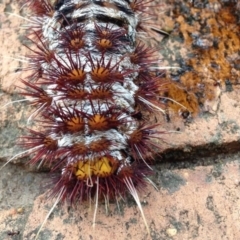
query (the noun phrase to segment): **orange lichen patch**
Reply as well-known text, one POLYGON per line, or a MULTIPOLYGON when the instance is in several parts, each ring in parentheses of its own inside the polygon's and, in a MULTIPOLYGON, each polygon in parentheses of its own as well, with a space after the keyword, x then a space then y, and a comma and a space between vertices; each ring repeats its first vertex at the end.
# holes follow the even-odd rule
POLYGON ((49 150, 56 150, 58 146, 58 144, 57 140, 52 139, 51 137, 47 136, 43 141, 44 146, 49 150))
POLYGON ((116 170, 118 166, 118 161, 112 157, 110 156, 103 156, 105 157, 97 158, 92 160, 84 161, 79 160, 78 163, 75 164, 73 168, 75 171, 74 173, 76 177, 80 180, 85 180, 94 176, 100 177, 102 178, 107 177, 113 174, 116 170))
POLYGON ((227 23, 232 24, 236 23, 237 19, 237 17, 232 14, 233 10, 231 7, 227 7, 229 8, 221 9, 220 12, 218 13, 221 17, 221 20, 225 22, 223 23, 227 23))
POLYGON ((108 68, 104 67, 100 67, 102 66, 94 68, 93 68, 91 72, 91 76, 94 81, 99 82, 108 82, 110 75, 110 70, 108 68))
POLYGON ((180 15, 176 20, 180 25, 179 26, 179 30, 182 34, 185 42, 184 43, 188 45, 191 45, 192 43, 192 36, 191 38, 190 33, 194 32, 195 31, 199 30, 200 27, 198 26, 192 26, 189 24, 187 22, 184 17, 185 16, 180 15))
MULTIPOLYGON (((219 93, 219 89, 225 89, 225 85, 229 83, 233 86, 239 83, 240 75, 240 71, 236 63, 240 58, 239 54, 240 50, 240 26, 238 21, 235 3, 219 3, 219 8, 215 9, 206 6, 205 8, 195 8, 189 3, 183 3, 175 6, 174 13, 179 27, 173 35, 182 36, 184 41, 181 45, 181 51, 180 53, 185 61, 188 71, 184 72, 179 78, 177 85, 174 83, 168 86, 169 90, 168 96, 183 105, 192 112, 197 113, 200 105, 205 107, 204 103, 217 99, 219 93), (188 9, 188 11, 182 12, 182 9, 188 9)), ((169 101, 170 106, 179 111, 181 107, 169 101)), ((214 4, 219 1, 213 1, 214 4)))
POLYGON ((89 127, 92 131, 95 130, 103 131, 108 129, 109 127, 109 118, 105 116, 102 114, 96 114, 92 116, 89 119, 88 123, 89 127))
POLYGON ((99 139, 101 140, 92 141, 88 146, 90 151, 95 153, 104 152, 102 151, 107 151, 109 148, 111 144, 111 142, 107 139, 99 139))
POLYGON ((199 109, 198 104, 198 100, 195 94, 190 92, 188 92, 176 84, 172 83, 167 86, 168 90, 168 98, 173 99, 175 100, 173 101, 169 100, 168 105, 169 105, 171 109, 175 110, 177 112, 183 112, 186 110, 193 114, 197 114, 199 109))
POLYGON ((71 117, 66 123, 66 127, 68 131, 72 132, 76 132, 84 130, 84 122, 83 118, 75 117, 71 117))

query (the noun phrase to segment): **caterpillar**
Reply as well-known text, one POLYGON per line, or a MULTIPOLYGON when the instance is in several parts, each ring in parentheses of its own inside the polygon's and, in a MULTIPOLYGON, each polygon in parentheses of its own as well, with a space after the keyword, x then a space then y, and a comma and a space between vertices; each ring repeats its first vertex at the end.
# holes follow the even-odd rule
POLYGON ((153 139, 161 139, 161 133, 157 128, 158 124, 151 122, 151 116, 157 111, 164 112, 158 98, 160 90, 164 84, 158 69, 158 59, 156 51, 146 46, 140 38, 140 34, 144 29, 142 19, 151 1, 137 0, 100 1, 58 0, 52 3, 48 0, 26 0, 20 2, 29 8, 33 15, 30 19, 27 38, 33 46, 25 46, 32 52, 27 57, 30 65, 25 69, 31 72, 26 78, 20 80, 25 86, 23 94, 36 109, 30 117, 38 125, 37 129, 29 129, 29 134, 20 138, 20 144, 31 158, 30 163, 39 167, 46 166, 56 176, 49 196, 57 199, 54 206, 59 202, 68 202, 73 205, 89 200, 95 203, 94 224, 99 200, 104 200, 108 203, 111 199, 125 198, 130 192, 138 206, 146 226, 147 224, 137 192, 145 186, 149 176, 152 172, 151 165, 156 151, 159 147, 153 139))

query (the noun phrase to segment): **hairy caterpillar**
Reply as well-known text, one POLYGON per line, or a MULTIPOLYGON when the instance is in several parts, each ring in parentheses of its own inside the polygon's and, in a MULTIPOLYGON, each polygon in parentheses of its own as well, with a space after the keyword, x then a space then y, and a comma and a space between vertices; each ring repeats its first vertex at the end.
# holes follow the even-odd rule
POLYGON ((129 192, 133 195, 144 217, 136 189, 143 187, 147 177, 151 172, 149 164, 154 152, 152 148, 157 147, 151 138, 158 138, 159 132, 154 129, 157 125, 146 123, 147 112, 151 113, 155 110, 161 110, 157 95, 162 84, 155 67, 157 60, 154 52, 137 39, 137 29, 141 29, 139 13, 148 4, 141 1, 120 1, 116 2, 88 1, 56 1, 53 5, 47 1, 21 1, 28 4, 35 16, 31 19, 33 24, 29 30, 29 37, 36 47, 31 48, 32 53, 29 57, 29 69, 33 73, 22 81, 28 88, 23 94, 32 98, 31 103, 37 107, 34 115, 38 115, 38 122, 43 126, 36 130, 30 130, 30 134, 22 138, 21 144, 32 157, 31 163, 39 166, 46 165, 58 176, 52 191, 52 196, 57 197, 57 201, 67 201, 74 203, 85 200, 92 199, 97 204, 100 198, 107 200, 123 197, 129 192))

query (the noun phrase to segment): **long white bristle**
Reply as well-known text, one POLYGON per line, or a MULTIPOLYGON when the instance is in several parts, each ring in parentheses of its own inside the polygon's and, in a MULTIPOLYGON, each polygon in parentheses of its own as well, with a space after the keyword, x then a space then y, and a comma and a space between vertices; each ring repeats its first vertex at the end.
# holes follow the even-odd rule
POLYGON ((126 177, 125 179, 124 177, 124 182, 127 187, 129 191, 133 197, 136 203, 137 204, 143 219, 145 225, 147 229, 148 234, 150 235, 150 230, 145 217, 142 207, 139 197, 132 181, 130 178, 126 177))
POLYGON ((35 240, 37 240, 39 235, 42 230, 42 229, 46 223, 49 217, 55 208, 56 206, 59 202, 62 196, 62 194, 64 190, 65 186, 64 188, 63 186, 55 202, 50 210, 46 216, 40 227, 40 228, 37 233, 35 237, 35 240))

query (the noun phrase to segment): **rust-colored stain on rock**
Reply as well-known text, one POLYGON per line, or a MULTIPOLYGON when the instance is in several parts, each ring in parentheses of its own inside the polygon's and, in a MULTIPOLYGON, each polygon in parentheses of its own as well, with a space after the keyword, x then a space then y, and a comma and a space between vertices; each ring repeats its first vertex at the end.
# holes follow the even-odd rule
POLYGON ((205 2, 199 1, 170 1, 174 4, 169 14, 175 21, 175 26, 170 36, 173 47, 176 50, 175 57, 179 56, 177 62, 182 69, 178 71, 182 73, 177 77, 175 82, 169 85, 168 97, 176 100, 179 104, 169 101, 169 106, 177 111, 183 111, 187 109, 191 114, 195 115, 201 111, 216 111, 216 104, 214 104, 218 99, 220 91, 230 91, 239 85, 240 73, 239 65, 240 57, 239 53, 240 49, 240 28, 239 19, 240 11, 236 6, 237 3, 233 1, 226 1, 224 2, 214 0, 205 2), (177 38, 181 42, 177 43, 177 38))

